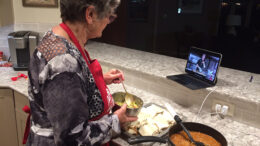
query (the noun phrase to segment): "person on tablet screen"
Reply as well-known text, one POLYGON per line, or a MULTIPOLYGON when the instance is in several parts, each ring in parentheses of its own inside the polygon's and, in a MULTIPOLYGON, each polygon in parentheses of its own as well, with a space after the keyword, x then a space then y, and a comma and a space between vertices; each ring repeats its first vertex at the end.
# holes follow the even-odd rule
POLYGON ((196 64, 196 71, 202 73, 206 71, 207 69, 207 63, 205 62, 207 62, 206 58, 206 54, 203 54, 201 58, 201 59, 198 60, 196 64))

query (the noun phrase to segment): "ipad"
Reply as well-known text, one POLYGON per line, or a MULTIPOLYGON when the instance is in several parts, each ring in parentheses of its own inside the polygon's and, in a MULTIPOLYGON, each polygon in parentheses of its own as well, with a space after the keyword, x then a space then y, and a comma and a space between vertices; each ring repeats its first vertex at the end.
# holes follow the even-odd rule
POLYGON ((186 73, 198 79, 206 82, 212 85, 215 85, 217 81, 217 75, 220 64, 222 59, 222 55, 219 53, 214 52, 210 51, 195 47, 191 47, 189 53, 186 65, 185 70, 186 73))

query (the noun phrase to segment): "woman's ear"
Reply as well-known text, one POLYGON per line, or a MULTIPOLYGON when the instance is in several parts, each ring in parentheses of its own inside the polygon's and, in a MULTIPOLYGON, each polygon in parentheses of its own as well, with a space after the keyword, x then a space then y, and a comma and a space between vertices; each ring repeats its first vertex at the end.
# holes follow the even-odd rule
POLYGON ((93 22, 95 11, 95 7, 91 5, 89 6, 88 6, 85 13, 85 17, 86 21, 88 24, 92 24, 93 22))

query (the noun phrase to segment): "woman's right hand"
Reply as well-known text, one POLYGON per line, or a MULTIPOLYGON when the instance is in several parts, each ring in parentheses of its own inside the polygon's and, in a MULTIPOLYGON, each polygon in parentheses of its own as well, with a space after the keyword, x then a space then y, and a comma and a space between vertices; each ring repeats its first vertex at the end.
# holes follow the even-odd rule
POLYGON ((123 104, 120 109, 117 110, 113 113, 116 115, 117 115, 120 122, 121 127, 124 123, 129 122, 135 121, 139 118, 135 117, 131 117, 126 115, 127 104, 123 104))

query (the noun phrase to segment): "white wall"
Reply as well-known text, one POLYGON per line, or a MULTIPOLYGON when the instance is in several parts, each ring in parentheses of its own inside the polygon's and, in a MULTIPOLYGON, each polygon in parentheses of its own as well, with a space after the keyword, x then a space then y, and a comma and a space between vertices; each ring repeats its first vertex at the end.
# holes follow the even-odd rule
POLYGON ((61 22, 59 8, 54 8, 36 7, 23 7, 22 2, 22 0, 13 0, 14 19, 14 23, 16 24, 23 23, 57 23, 61 22))
POLYGON ((61 21, 59 8, 48 8, 42 7, 44 8, 34 7, 23 7, 22 4, 22 0, 0 0, 0 32, 0 51, 4 51, 5 58, 9 58, 10 54, 7 38, 7 37, 10 32, 24 30, 35 31, 40 33, 40 36, 42 36, 44 32, 51 29, 53 26, 59 24, 61 21), (1 28, 2 21, 3 19, 6 26, 2 27, 1 28), (14 13, 9 15, 9 16, 7 14, 9 10, 10 11, 14 13), (9 23, 9 20, 9 19, 6 18, 10 17, 10 21, 14 18, 15 19, 9 23), (8 25, 6 24, 11 24, 14 22, 14 25, 8 25), (15 16, 11 19, 11 15, 15 16), (12 8, 12 4, 13 2, 13 6, 12 8))
POLYGON ((0 0, 0 27, 3 26, 9 25, 14 23, 13 11, 12 2, 13 1, 7 0, 0 0))

